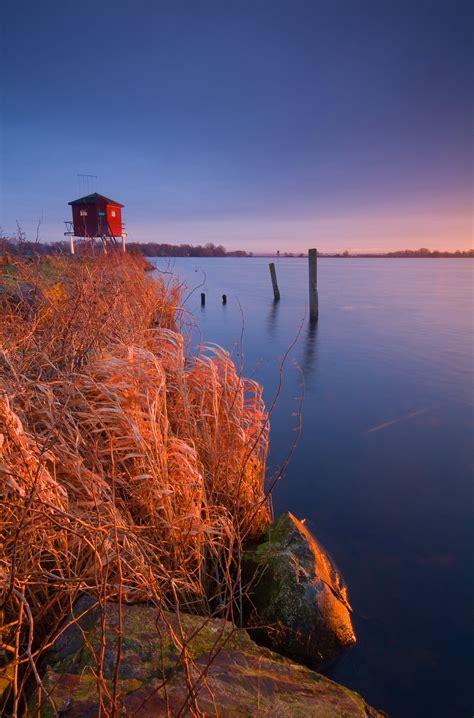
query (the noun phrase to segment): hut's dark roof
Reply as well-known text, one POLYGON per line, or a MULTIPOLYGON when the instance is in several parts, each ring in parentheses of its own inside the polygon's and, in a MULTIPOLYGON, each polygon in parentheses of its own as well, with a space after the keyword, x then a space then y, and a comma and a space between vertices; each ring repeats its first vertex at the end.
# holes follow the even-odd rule
POLYGON ((124 205, 120 203, 110 199, 100 194, 96 193, 93 193, 88 195, 70 202, 68 204, 72 206, 77 205, 91 204, 95 204, 98 199, 102 199, 108 204, 110 204, 121 207, 124 207, 124 205))

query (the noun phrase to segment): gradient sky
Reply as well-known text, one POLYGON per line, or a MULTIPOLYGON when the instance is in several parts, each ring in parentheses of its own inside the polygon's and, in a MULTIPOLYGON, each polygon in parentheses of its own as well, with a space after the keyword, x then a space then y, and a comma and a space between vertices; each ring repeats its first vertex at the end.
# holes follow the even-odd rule
POLYGON ((124 203, 128 238, 137 241, 221 243, 230 249, 300 251, 314 245, 323 251, 412 248, 467 248, 472 247, 473 133, 472 54, 473 3, 463 0, 271 0, 193 1, 7 0, 2 9, 1 224, 6 234, 14 231, 18 219, 31 239, 41 218, 41 238, 50 241, 62 239, 63 221, 71 216, 67 203, 91 189, 124 203), (88 187, 78 182, 77 173, 98 175, 98 183, 88 187))

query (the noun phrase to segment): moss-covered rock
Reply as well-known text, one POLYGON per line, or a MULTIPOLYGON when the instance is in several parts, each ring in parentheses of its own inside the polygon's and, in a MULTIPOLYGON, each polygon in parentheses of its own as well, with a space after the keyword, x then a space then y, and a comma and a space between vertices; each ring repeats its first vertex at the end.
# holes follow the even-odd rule
MULTIPOLYGON (((121 657, 117 687, 119 715, 143 717, 204 715, 208 718, 222 716, 229 718, 270 715, 274 718, 363 718, 384 715, 369 707, 360 696, 301 665, 296 665, 264 648, 257 647, 245 630, 235 628, 228 622, 187 615, 164 614, 159 620, 157 609, 146 605, 122 605, 121 657), (192 706, 188 684, 190 680, 194 685, 196 705, 192 706), (184 651, 189 658, 186 671, 182 659, 184 651)), ((54 710, 68 718, 96 718, 101 700, 106 711, 109 707, 113 688, 119 636, 119 612, 117 604, 108 603, 102 613, 89 599, 82 599, 76 606, 68 626, 48 656, 44 666, 44 686, 55 708, 42 693, 40 714, 44 718, 54 715, 54 710), (98 668, 101 652, 103 656, 102 677, 98 668), (75 624, 70 622, 88 610, 75 624)), ((30 703, 30 716, 36 715, 38 696, 37 691, 30 703)))
POLYGON ((303 524, 290 513, 286 513, 270 525, 259 543, 248 546, 244 554, 243 567, 244 580, 251 586, 250 600, 247 607, 247 625, 256 640, 289 657, 315 668, 321 667, 333 660, 355 643, 355 636, 351 621, 347 590, 338 571, 322 547, 303 524))

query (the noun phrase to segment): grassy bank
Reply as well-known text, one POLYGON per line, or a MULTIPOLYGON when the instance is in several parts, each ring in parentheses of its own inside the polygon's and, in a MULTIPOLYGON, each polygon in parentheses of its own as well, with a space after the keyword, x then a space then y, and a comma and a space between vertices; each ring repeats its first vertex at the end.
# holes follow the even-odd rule
MULTIPOLYGON (((160 614, 167 610, 232 617, 239 600, 239 562, 243 540, 259 535, 269 521, 269 508, 263 488, 268 440, 268 420, 258 384, 240 377, 228 354, 217 347, 192 357, 185 350, 184 318, 178 285, 145 275, 142 258, 115 253, 96 258, 15 260, 0 267, 0 640, 0 660, 9 666, 9 710, 15 715, 23 715, 28 684, 40 681, 41 655, 57 636, 60 625, 79 596, 90 594, 101 604, 108 600, 153 602, 160 614)), ((107 710, 112 716, 118 697, 110 688, 104 687, 107 710)), ((97 657, 97 681, 101 680, 101 655, 97 657)), ((188 661, 184 645, 181 660, 188 661)))

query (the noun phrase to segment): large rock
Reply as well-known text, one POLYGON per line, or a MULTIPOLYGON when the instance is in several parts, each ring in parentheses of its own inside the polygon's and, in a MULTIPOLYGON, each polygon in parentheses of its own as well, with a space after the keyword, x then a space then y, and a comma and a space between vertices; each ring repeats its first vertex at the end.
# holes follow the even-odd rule
MULTIPOLYGON (((127 605, 122 607, 123 617, 122 653, 117 685, 120 696, 119 715, 147 718, 200 715, 212 717, 240 718, 271 715, 275 718, 373 718, 384 715, 366 704, 360 696, 301 665, 297 665, 255 644, 244 629, 236 629, 228 622, 187 615, 180 615, 181 630, 176 615, 168 614, 158 620, 156 608, 143 605, 127 605), (173 630, 179 636, 182 630, 191 662, 190 675, 195 685, 199 713, 189 707, 189 694, 179 650, 171 636, 173 630)), ((96 678, 97 664, 94 655, 99 656, 101 644, 101 613, 94 609, 75 624, 68 627, 47 657, 43 680, 58 713, 65 718, 95 718, 99 713, 99 697, 96 678)), ((108 603, 104 609, 106 622, 102 693, 105 709, 110 708, 106 692, 112 693, 117 650, 119 618, 117 604, 108 603)), ((43 692, 41 718, 55 714, 43 692)), ((38 696, 37 691, 30 702, 30 716, 36 715, 38 696)), ((76 617, 89 605, 86 600, 81 600, 73 612, 76 617)))
POLYGON ((350 617, 351 610, 347 596, 347 590, 337 569, 322 547, 303 524, 290 513, 286 513, 270 525, 259 543, 248 546, 244 554, 243 567, 244 578, 251 591, 247 608, 246 625, 252 628, 251 635, 259 642, 282 654, 316 668, 323 666, 336 658, 355 643, 355 636, 350 617))

